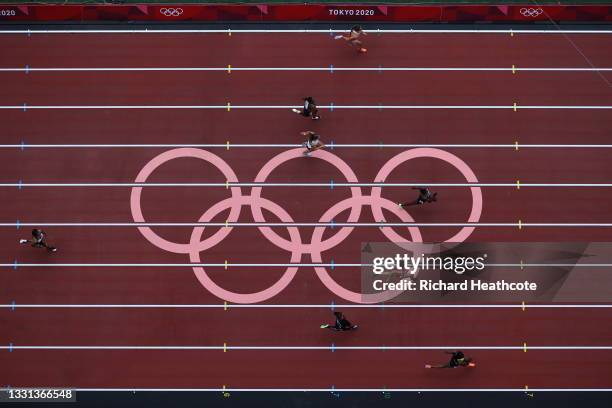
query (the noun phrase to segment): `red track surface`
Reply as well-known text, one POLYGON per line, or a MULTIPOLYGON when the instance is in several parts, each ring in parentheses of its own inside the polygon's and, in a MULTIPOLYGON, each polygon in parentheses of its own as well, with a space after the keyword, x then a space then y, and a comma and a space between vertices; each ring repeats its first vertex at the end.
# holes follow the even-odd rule
MULTIPOLYGON (((439 351, 142 351, 5 351, 0 352, 0 383, 15 386, 148 387, 343 388, 524 388, 612 388, 612 351, 475 351, 477 370, 426 371, 422 365, 442 359, 439 351)), ((492 309, 356 309, 348 315, 362 326, 356 333, 331 333, 316 327, 330 317, 327 309, 78 310, 0 309, 0 343, 20 345, 204 345, 431 346, 583 346, 612 344, 609 310, 492 309)), ((594 72, 576 73, 440 72, 394 73, 204 72, 1 73, 0 105, 139 105, 296 104, 301 96, 314 94, 321 105, 333 104, 530 105, 612 105, 612 89, 594 72)), ((609 143, 610 110, 520 110, 507 110, 339 110, 322 112, 323 119, 315 124, 280 110, 57 110, 1 111, 4 143, 223 143, 292 143, 300 141, 298 132, 311 127, 337 143, 596 143, 609 143)), ((0 36, 0 67, 181 67, 383 66, 388 67, 590 67, 581 53, 596 67, 612 67, 612 36, 505 35, 372 35, 367 39, 368 55, 357 55, 325 35, 192 35, 138 36, 104 35, 0 36)), ((199 284, 190 268, 23 268, 3 272, 0 304, 74 304, 88 303, 207 304, 220 302, 199 284)), ((163 151, 159 149, 26 149, 0 149, 3 182, 132 182, 145 163, 163 151)), ((24 230, 0 229, 1 262, 60 263, 186 263, 187 256, 168 253, 153 246, 134 228, 46 228, 61 250, 53 255, 16 245, 24 230)), ((608 183, 612 168, 607 149, 563 150, 453 150, 472 168, 481 182, 608 183)), ((131 222, 129 188, 1 188, 0 195, 2 222, 131 222)), ((609 222, 609 189, 483 188, 483 222, 609 222)), ((147 188, 142 197, 147 221, 194 223, 209 206, 229 196, 224 188, 147 188)), ((265 240, 255 228, 236 228, 224 242, 202 254, 205 262, 289 263, 289 255, 265 240)), ((268 187, 262 194, 285 208, 295 221, 314 222, 332 205, 349 196, 347 189, 268 187)), ((611 229, 477 228, 469 239, 474 241, 612 241, 611 229)), ((471 206, 468 188, 439 188, 441 202, 411 211, 418 222, 465 222, 471 206)), ((271 302, 282 304, 344 303, 321 284, 311 268, 301 268, 293 282, 271 302)), ((434 159, 421 159, 401 165, 387 181, 464 182, 455 169, 434 159)), ((163 165, 148 181, 226 182, 217 168, 187 158, 163 165)), ((216 282, 235 291, 252 292, 271 285, 283 271, 243 268, 228 271, 208 269, 216 282)), ((282 182, 342 180, 342 174, 323 161, 303 159, 286 163, 267 180, 282 182)), ((240 181, 252 181, 261 167, 281 150, 213 149, 235 171, 240 181)), ((373 181, 378 170, 398 149, 340 149, 333 151, 349 164, 362 182, 373 181)), ((386 241, 376 228, 356 228, 342 244, 324 253, 324 262, 358 262, 360 241, 386 241)), ((359 277, 355 270, 338 268, 333 277, 347 287, 358 291, 359 277)), ((186 228, 165 228, 156 230, 167 239, 187 243, 191 231, 186 228)), ((446 240, 456 229, 421 229, 426 241, 446 240)), ((382 195, 398 203, 411 193, 390 187, 382 195)), ((250 211, 243 211, 239 221, 252 222, 250 211)), ((365 208, 360 221, 375 222, 365 208)), ((304 229, 302 239, 310 237, 312 229, 304 229)))

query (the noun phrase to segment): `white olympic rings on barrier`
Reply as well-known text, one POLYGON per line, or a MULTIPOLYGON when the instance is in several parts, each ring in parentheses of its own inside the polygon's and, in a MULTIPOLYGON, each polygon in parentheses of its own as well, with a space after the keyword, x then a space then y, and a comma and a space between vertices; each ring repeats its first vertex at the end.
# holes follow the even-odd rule
POLYGON ((168 7, 164 7, 159 10, 161 14, 167 17, 177 17, 183 14, 183 9, 179 7, 180 8, 168 7))
POLYGON ((543 13, 543 9, 541 8, 524 7, 519 10, 520 14, 524 16, 525 17, 530 17, 534 18, 539 16, 543 13))

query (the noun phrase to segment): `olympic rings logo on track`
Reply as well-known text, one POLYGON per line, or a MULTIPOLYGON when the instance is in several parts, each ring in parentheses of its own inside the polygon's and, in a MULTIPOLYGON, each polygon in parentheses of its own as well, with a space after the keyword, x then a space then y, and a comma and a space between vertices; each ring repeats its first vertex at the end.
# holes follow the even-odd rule
MULTIPOLYGON (((282 237, 266 226, 258 226, 259 230, 266 239, 274 245, 290 253, 290 263, 300 263, 303 255, 309 255, 313 263, 322 263, 322 253, 335 247, 345 240, 355 227, 345 226, 327 239, 323 239, 325 226, 315 227, 309 243, 303 241, 297 226, 288 226, 289 239, 282 237)), ((249 206, 254 222, 265 223, 263 209, 271 212, 283 222, 290 223, 295 222, 288 212, 275 202, 262 197, 262 187, 251 187, 251 195, 244 195, 239 186, 230 187, 231 196, 215 204, 203 213, 198 222, 206 223, 229 208, 228 222, 237 222, 243 205, 249 206)), ((372 187, 370 195, 364 195, 360 186, 350 187, 351 197, 337 203, 323 213, 318 222, 328 223, 339 214, 350 209, 348 222, 358 222, 363 206, 369 206, 375 220, 385 222, 384 210, 391 212, 404 222, 415 222, 409 213, 381 195, 382 187, 372 187)), ((223 227, 206 239, 201 240, 205 227, 193 228, 189 243, 178 243, 169 241, 159 236, 150 227, 137 227, 141 234, 156 247, 174 253, 188 255, 191 263, 201 263, 200 253, 217 245, 229 235, 234 227, 223 227)), ((272 298, 285 289, 296 275, 298 267, 289 266, 279 280, 268 288, 258 292, 244 294, 232 292, 220 287, 209 277, 203 267, 192 267, 200 283, 216 297, 234 303, 257 303, 272 298)), ((195 158, 206 161, 217 167, 229 182, 238 182, 237 176, 229 165, 218 156, 206 150, 191 148, 178 148, 161 153, 148 162, 137 175, 135 182, 144 183, 155 170, 163 164, 178 158, 195 158)), ((416 148, 399 153, 384 164, 375 178, 375 182, 384 182, 392 171, 402 163, 418 158, 437 158, 455 167, 468 182, 478 182, 477 177, 468 165, 458 157, 446 151, 432 148, 416 148)), ((323 284, 332 292, 344 299, 356 303, 377 303, 390 300, 399 295, 402 291, 389 291, 373 294, 363 294, 346 289, 333 279, 325 267, 317 266, 315 272, 323 284)), ((256 176, 254 182, 263 183, 277 167, 290 160, 303 158, 303 149, 291 149, 276 155, 265 164, 256 176)), ((331 152, 321 150, 311 157, 330 163, 340 171, 348 182, 358 182, 356 175, 348 164, 331 152)), ((384 236, 392 242, 423 242, 420 230, 415 226, 406 227, 411 239, 405 238, 390 227, 382 226, 380 230, 384 236)), ((130 204, 132 216, 135 222, 145 222, 141 205, 142 186, 131 189, 130 204)), ((470 187, 473 205, 467 222, 478 222, 481 216, 483 203, 481 187, 470 187)), ((475 227, 464 227, 445 242, 459 243, 464 241, 474 232, 475 227)))
POLYGON ((169 8, 164 7, 159 10, 161 14, 167 17, 177 17, 183 14, 183 10, 182 8, 178 8, 168 7, 169 8))
POLYGON ((543 9, 541 8, 533 8, 530 7, 526 8, 522 8, 519 10, 521 14, 525 17, 530 17, 534 18, 539 16, 543 13, 543 9))

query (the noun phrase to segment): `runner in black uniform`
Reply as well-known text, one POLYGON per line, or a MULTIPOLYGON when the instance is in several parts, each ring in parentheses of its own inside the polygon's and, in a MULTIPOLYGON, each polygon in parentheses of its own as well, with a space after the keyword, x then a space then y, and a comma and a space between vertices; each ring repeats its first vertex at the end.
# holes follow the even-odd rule
POLYGON ((306 156, 310 156, 312 152, 324 148, 325 146, 320 139, 320 136, 316 133, 312 131, 301 132, 301 136, 306 136, 309 138, 301 145, 307 148, 306 149, 303 154, 306 156))
POLYGON ((413 190, 419 190, 419 197, 415 201, 411 202, 403 203, 398 203, 401 208, 414 205, 419 205, 425 203, 432 203, 437 201, 437 193, 433 193, 426 187, 412 187, 413 190))
POLYGON ((338 331, 348 331, 357 329, 359 327, 356 325, 354 325, 346 319, 344 315, 340 312, 334 312, 335 319, 335 323, 333 325, 327 324, 322 324, 320 327, 323 329, 327 328, 331 330, 338 331))
POLYGON ((473 363, 471 358, 466 358, 462 351, 457 351, 453 352, 444 352, 447 354, 451 354, 452 356, 450 360, 447 364, 434 366, 428 364, 424 368, 446 368, 469 367, 475 367, 475 363, 473 363))
POLYGON ((40 248, 44 247, 50 252, 56 252, 57 248, 48 245, 46 241, 46 233, 39 229, 32 229, 32 239, 29 240, 25 239, 21 239, 19 243, 24 244, 30 243, 32 247, 40 248))
POLYGON ((313 98, 309 96, 303 99, 304 103, 304 107, 303 110, 296 109, 292 109, 292 111, 305 117, 311 117, 312 120, 316 120, 320 119, 319 113, 316 103, 313 98))

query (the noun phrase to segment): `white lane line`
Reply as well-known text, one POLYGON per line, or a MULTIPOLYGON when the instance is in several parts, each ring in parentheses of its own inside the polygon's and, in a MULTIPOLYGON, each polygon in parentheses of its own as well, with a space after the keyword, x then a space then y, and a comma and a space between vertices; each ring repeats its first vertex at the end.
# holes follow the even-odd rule
MULTIPOLYGON (((511 148, 515 150, 522 148, 612 148, 612 144, 521 144, 517 143, 511 144, 394 144, 350 144, 334 143, 328 148, 418 148, 422 147, 439 148, 511 148)), ((227 149, 229 143, 206 144, 94 144, 29 144, 24 142, 19 144, 0 144, 0 148, 17 148, 21 149, 42 148, 183 148, 187 147, 192 148, 220 148, 227 149)), ((304 146, 301 144, 230 144, 230 148, 299 148, 304 146)))
MULTIPOLYGON (((526 388, 337 388, 332 388, 81 388, 71 389, 78 392, 128 392, 132 393, 137 392, 331 392, 335 393, 342 392, 375 392, 379 393, 394 392, 451 392, 455 393, 468 392, 502 392, 506 393, 516 392, 525 393, 526 388)), ((535 392, 611 392, 612 388, 530 388, 526 390, 530 393, 535 392)), ((25 388, 33 388, 38 389, 45 388, 45 386, 36 385, 32 385, 25 388)), ((10 388, 3 388, 7 390, 10 388)))
MULTIPOLYGON (((237 109, 296 109, 301 108, 301 105, 220 105, 29 105, 26 104, 22 105, 10 105, 0 106, 0 109, 7 110, 48 110, 71 109, 91 110, 98 109, 120 110, 137 109, 161 109, 178 110, 207 109, 220 109, 224 110, 237 109)), ((593 110, 602 109, 612 109, 611 105, 587 105, 583 106, 575 105, 319 105, 318 109, 327 109, 331 110, 346 109, 416 109, 420 110, 435 109, 508 109, 516 110, 525 109, 548 109, 557 110, 570 109, 574 110, 579 109, 593 110)))
MULTIPOLYGON (((386 67, 382 66, 376 67, 338 67, 334 66, 320 67, 239 67, 231 65, 231 71, 317 71, 328 72, 332 71, 359 72, 365 71, 382 72, 388 71, 393 72, 420 72, 424 71, 457 72, 468 72, 472 71, 483 72, 593 72, 612 71, 612 68, 584 67, 490 67, 386 67)), ((0 72, 23 72, 27 73, 38 72, 145 72, 149 71, 156 72, 162 71, 195 72, 205 71, 222 72, 228 72, 228 66, 220 67, 39 67, 26 66, 28 67, 10 67, 0 68, 0 72)))
MULTIPOLYGON (((19 350, 219 350, 223 351, 240 350, 270 350, 274 351, 295 350, 375 350, 386 351, 393 350, 397 351, 404 350, 493 350, 524 350, 524 346, 459 346, 455 345, 441 346, 338 346, 334 345, 326 346, 234 346, 230 345, 210 346, 153 346, 131 345, 112 346, 104 345, 0 345, 0 350, 10 350, 14 351, 19 350)), ((577 350, 581 351, 604 350, 612 350, 612 346, 529 346, 529 350, 577 350)))
MULTIPOLYGON (((328 188, 341 187, 419 187, 423 186, 432 187, 506 187, 517 188, 517 182, 507 183, 484 183, 478 182, 456 183, 433 183, 429 182, 409 183, 367 182, 339 182, 333 181, 331 182, 291 183, 271 182, 235 182, 217 183, 183 182, 160 183, 154 182, 138 182, 90 183, 86 182, 80 183, 29 183, 25 182, 9 183, 0 183, 0 187, 16 187, 20 189, 28 187, 220 187, 226 189, 233 187, 324 187, 328 188)), ((612 183, 520 183, 520 187, 612 187, 612 183)))
MULTIPOLYGON (((279 34, 286 33, 301 33, 310 34, 323 33, 329 35, 335 33, 348 33, 349 30, 340 29, 336 30, 331 28, 327 29, 150 29, 124 29, 116 30, 110 29, 106 30, 94 29, 60 29, 56 30, 38 29, 0 30, 0 34, 25 34, 29 35, 42 34, 206 34, 208 33, 217 34, 261 33, 279 34)), ((576 29, 572 30, 558 29, 553 30, 541 29, 535 29, 531 30, 527 29, 379 29, 372 27, 368 27, 364 30, 369 33, 392 34, 454 34, 456 33, 467 34, 551 34, 555 35, 562 34, 612 34, 612 30, 582 30, 576 29)))
POLYGON ((14 223, 0 223, 0 227, 11 227, 18 228, 26 226, 67 227, 199 227, 270 227, 378 227, 408 227, 412 226, 419 227, 512 227, 516 228, 533 227, 612 227, 612 223, 533 223, 519 221, 521 222, 494 223, 476 222, 452 223, 429 223, 407 222, 403 223, 393 222, 364 223, 358 222, 128 222, 106 223, 71 223, 51 222, 29 223, 16 222, 14 223))
POLYGON ((432 308, 451 309, 455 308, 460 309, 464 308, 493 309, 501 308, 506 309, 540 308, 541 309, 569 309, 574 308, 579 309, 583 308, 587 309, 612 308, 612 304, 490 304, 368 304, 229 304, 231 303, 223 304, 23 304, 13 303, 11 304, 0 304, 0 308, 16 309, 21 308, 44 309, 42 308, 95 309, 99 308, 140 309, 156 308, 167 309, 228 309, 232 308, 257 309, 281 309, 285 308, 308 309, 342 309, 353 308, 376 309, 384 308, 393 309, 409 309, 432 308))
MULTIPOLYGON (((358 263, 22 263, 14 262, 12 263, 0 263, 0 267, 20 268, 29 267, 134 267, 162 267, 166 268, 173 267, 222 267, 226 268, 233 267, 327 267, 335 268, 346 267, 370 267, 374 264, 358 263)), ((607 268, 611 268, 612 264, 608 263, 486 263, 485 266, 490 267, 509 267, 524 268, 529 267, 533 268, 548 267, 562 267, 607 268)))

